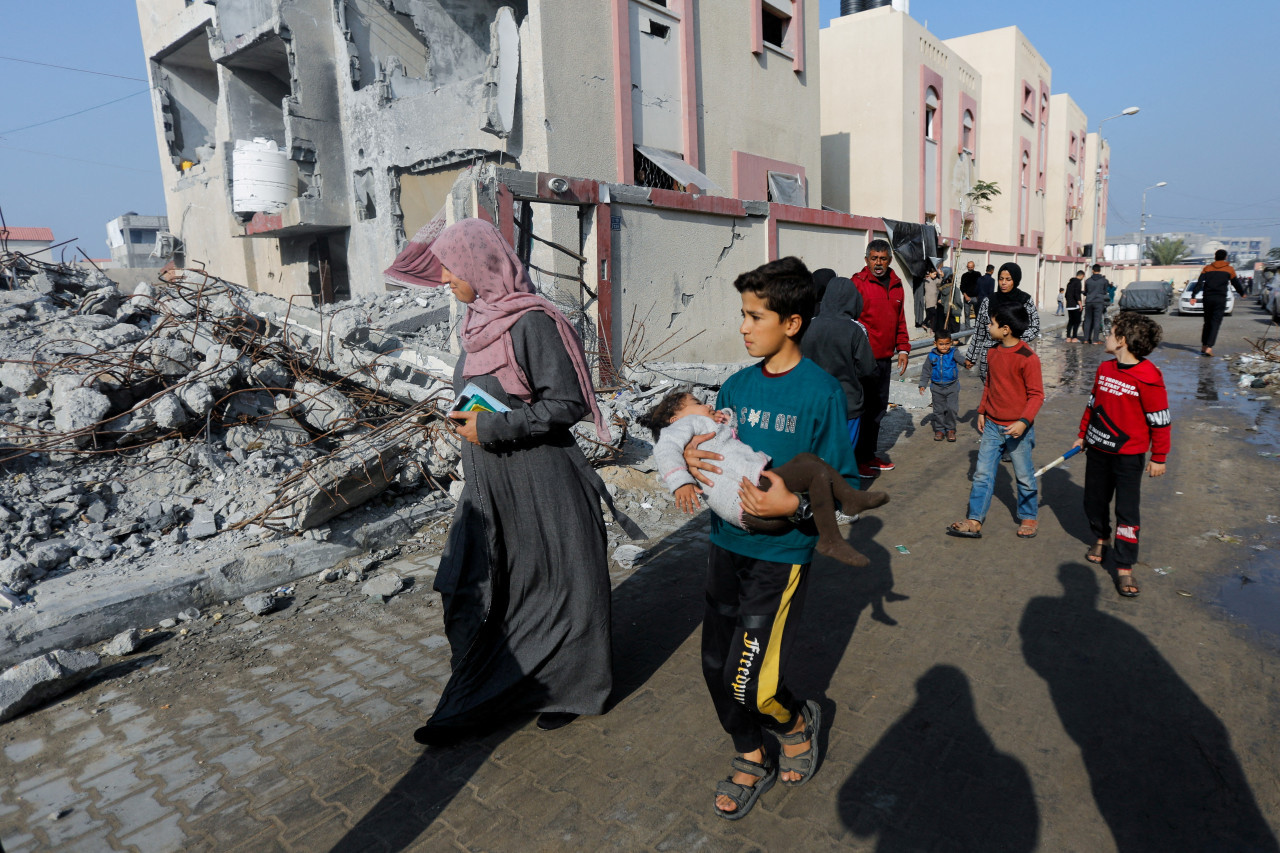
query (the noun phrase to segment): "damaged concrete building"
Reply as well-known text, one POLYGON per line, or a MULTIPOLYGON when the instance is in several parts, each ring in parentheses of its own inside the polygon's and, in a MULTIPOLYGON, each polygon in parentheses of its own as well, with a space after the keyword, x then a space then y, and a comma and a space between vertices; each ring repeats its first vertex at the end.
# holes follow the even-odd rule
MULTIPOLYGON (((273 0, 137 0, 143 43, 150 62, 154 110, 172 232, 182 243, 179 265, 203 262, 219 276, 283 296, 309 295, 319 302, 384 290, 381 273, 414 231, 444 207, 457 177, 478 163, 582 178, 765 200, 772 191, 793 203, 817 205, 820 162, 816 76, 804 59, 816 46, 817 0, 756 1, 754 14, 706 3, 695 11, 691 0, 588 2, 581 0, 273 0)), ((578 246, 584 224, 577 208, 535 210, 534 228, 560 245, 578 246)), ((549 255, 545 269, 562 275, 575 259, 549 255)))
MULTIPOLYGON (((573 316, 603 366, 635 368, 654 361, 732 363, 744 358, 729 284, 738 273, 776 257, 797 254, 811 267, 856 272, 868 240, 887 234, 883 215, 924 222, 930 218, 867 195, 834 201, 854 214, 825 208, 817 0, 753 0, 747 4, 696 3, 691 0, 526 0, 504 4, 493 0, 137 0, 148 58, 171 230, 183 249, 174 261, 271 294, 318 303, 374 296, 387 288, 383 273, 413 234, 433 217, 483 216, 496 223, 529 266, 535 285, 573 316)), ((965 261, 1022 263, 1042 305, 1080 260, 1025 239, 965 246, 965 261)), ((886 167, 850 148, 841 175, 886 167)), ((955 216, 935 216, 940 235, 959 243, 955 216)))

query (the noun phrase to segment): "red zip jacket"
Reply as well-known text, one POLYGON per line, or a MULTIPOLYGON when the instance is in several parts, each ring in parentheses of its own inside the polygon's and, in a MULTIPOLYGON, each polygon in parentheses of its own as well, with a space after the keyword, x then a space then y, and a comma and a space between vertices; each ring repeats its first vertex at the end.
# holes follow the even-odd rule
POLYGON ((878 360, 892 357, 895 352, 910 352, 910 347, 904 309, 904 292, 902 282, 890 268, 888 286, 881 283, 868 268, 864 268, 851 279, 862 296, 863 302, 862 312, 858 318, 867 331, 873 357, 878 360))
POLYGON ((1089 446, 1105 452, 1130 455, 1144 453, 1151 448, 1151 461, 1164 464, 1171 447, 1171 420, 1166 389, 1161 372, 1155 365, 1145 359, 1132 366, 1123 366, 1113 359, 1102 363, 1098 368, 1092 392, 1080 423, 1079 436, 1089 446))

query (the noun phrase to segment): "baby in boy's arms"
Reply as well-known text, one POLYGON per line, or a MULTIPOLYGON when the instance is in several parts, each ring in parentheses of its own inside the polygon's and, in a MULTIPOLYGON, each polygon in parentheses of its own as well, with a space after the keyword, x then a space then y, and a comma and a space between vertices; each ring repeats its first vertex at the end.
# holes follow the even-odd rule
POLYGON ((743 479, 767 491, 771 482, 760 475, 770 465, 770 456, 752 449, 736 437, 737 421, 731 409, 717 411, 684 390, 668 394, 639 422, 655 435, 654 455, 665 483, 675 496, 678 508, 691 513, 698 510, 697 483, 685 466, 682 452, 693 435, 716 434, 699 447, 722 455, 721 474, 707 472, 714 485, 702 489, 708 505, 720 518, 740 528, 755 532, 767 532, 786 529, 811 517, 819 536, 816 551, 853 566, 866 566, 869 560, 840 537, 836 516, 836 500, 850 516, 887 503, 890 497, 883 491, 864 492, 852 488, 834 468, 812 453, 803 453, 771 471, 780 477, 788 490, 808 494, 808 507, 803 499, 792 519, 761 518, 743 512, 738 490, 743 479))

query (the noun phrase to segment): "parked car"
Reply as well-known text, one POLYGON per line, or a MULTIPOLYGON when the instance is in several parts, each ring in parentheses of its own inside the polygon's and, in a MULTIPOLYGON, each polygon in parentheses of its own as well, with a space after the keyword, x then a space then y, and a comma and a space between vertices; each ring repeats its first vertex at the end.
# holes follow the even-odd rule
MULTIPOLYGON (((1178 311, 1179 315, 1203 315, 1203 305, 1202 292, 1196 300, 1195 306, 1191 305, 1191 295, 1194 285, 1193 281, 1184 288, 1179 298, 1178 311)), ((1228 288, 1225 314, 1230 316, 1233 312, 1236 296, 1234 288, 1228 288)))
POLYGON ((1119 300, 1119 309, 1124 310, 1155 313, 1165 313, 1170 305, 1169 285, 1166 281, 1136 281, 1127 285, 1120 295, 1119 300))

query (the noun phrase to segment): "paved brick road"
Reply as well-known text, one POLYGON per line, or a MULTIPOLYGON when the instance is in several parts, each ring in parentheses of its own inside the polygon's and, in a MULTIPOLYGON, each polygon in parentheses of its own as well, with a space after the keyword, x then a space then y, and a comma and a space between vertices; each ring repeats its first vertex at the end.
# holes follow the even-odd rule
MULTIPOLYGON (((470 745, 425 752, 411 740, 450 671, 426 556, 409 557, 392 566, 418 584, 386 605, 364 600, 353 585, 302 583, 290 608, 255 620, 232 605, 222 621, 201 620, 187 637, 157 631, 150 647, 108 667, 74 694, 0 727, 0 836, 4 850, 297 850, 1056 850, 1276 849, 1273 833, 1280 819, 1275 643, 1206 604, 1225 576, 1259 571, 1280 527, 1254 523, 1277 506, 1274 470, 1239 434, 1245 423, 1225 395, 1231 391, 1224 367, 1177 348, 1193 342, 1192 322, 1172 319, 1160 362, 1180 389, 1208 380, 1222 391, 1216 404, 1187 393, 1175 399, 1175 452, 1167 478, 1146 485, 1141 598, 1120 601, 1105 575, 1084 565, 1080 464, 1045 479, 1041 535, 1030 543, 1015 539, 1009 478, 1002 473, 985 538, 974 543, 941 536, 945 522, 961 517, 977 443, 940 444, 899 411, 888 433, 899 468, 884 478, 894 503, 851 528, 853 543, 873 558, 868 571, 816 562, 803 637, 801 687, 822 700, 831 723, 821 773, 803 789, 773 788, 747 820, 729 824, 710 813, 711 789, 728 770, 729 747, 704 696, 697 649, 706 525, 698 519, 655 540, 638 569, 615 575, 615 652, 619 702, 608 715, 544 734, 527 721, 470 745), (1210 528, 1236 534, 1240 544, 1203 537, 1210 528)), ((1052 396, 1037 424, 1039 463, 1068 446, 1099 351, 1042 344, 1052 396)), ((1229 319, 1224 339, 1252 330, 1248 315, 1229 319)), ((966 376, 961 410, 976 404, 976 381, 966 376)))

